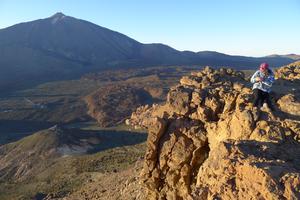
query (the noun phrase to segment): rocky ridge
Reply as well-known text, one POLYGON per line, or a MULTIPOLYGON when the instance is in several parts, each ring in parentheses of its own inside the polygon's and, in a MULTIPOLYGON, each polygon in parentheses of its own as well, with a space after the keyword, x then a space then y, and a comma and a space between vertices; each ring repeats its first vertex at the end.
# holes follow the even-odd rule
POLYGON ((217 70, 207 67, 199 72, 194 72, 189 76, 184 76, 178 85, 170 89, 166 103, 162 105, 144 106, 138 108, 126 122, 137 127, 143 127, 148 129, 147 149, 141 178, 148 199, 296 199, 300 198, 300 124, 299 88, 300 84, 292 79, 299 75, 298 71, 293 70, 294 75, 289 80, 281 79, 274 86, 273 101, 277 108, 273 114, 264 106, 260 111, 252 105, 252 93, 250 84, 245 78, 243 72, 222 68, 217 70), (287 98, 294 104, 286 104, 287 98))
POLYGON ((300 79, 300 61, 297 61, 290 64, 280 68, 276 70, 275 76, 278 78, 286 79, 287 80, 291 80, 300 79))

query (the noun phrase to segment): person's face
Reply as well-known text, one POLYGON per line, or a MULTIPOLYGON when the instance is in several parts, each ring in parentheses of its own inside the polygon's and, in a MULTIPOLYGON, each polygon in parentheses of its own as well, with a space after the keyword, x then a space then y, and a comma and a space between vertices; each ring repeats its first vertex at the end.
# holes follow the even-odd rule
POLYGON ((261 68, 260 71, 264 73, 268 72, 267 71, 267 68, 261 68))

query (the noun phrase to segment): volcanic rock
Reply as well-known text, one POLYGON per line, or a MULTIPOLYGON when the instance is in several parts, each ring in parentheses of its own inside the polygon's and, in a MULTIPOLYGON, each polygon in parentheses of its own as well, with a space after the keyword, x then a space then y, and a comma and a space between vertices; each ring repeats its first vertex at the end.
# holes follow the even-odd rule
POLYGON ((274 94, 272 100, 277 108, 273 114, 267 107, 259 110, 252 105, 253 97, 250 84, 245 78, 243 73, 235 70, 222 68, 217 70, 207 67, 199 72, 194 72, 189 76, 183 77, 178 85, 170 89, 166 103, 162 105, 145 106, 138 108, 126 122, 136 127, 143 127, 148 129, 147 149, 143 169, 141 175, 141 181, 146 189, 147 199, 296 199, 300 198, 300 145, 299 140, 300 132, 299 105, 297 100, 299 92, 299 87, 291 94, 284 93, 291 90, 283 90, 274 94))
POLYGON ((276 70, 275 75, 278 78, 289 80, 291 80, 300 79, 300 61, 298 61, 282 67, 276 70))

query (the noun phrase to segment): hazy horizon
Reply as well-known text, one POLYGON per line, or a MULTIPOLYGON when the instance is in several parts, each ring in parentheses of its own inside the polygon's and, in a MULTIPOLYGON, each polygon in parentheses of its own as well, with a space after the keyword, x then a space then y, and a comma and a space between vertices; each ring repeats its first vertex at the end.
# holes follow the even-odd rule
POLYGON ((196 52, 201 51, 215 51, 231 55, 238 55, 258 57, 276 54, 300 54, 300 37, 300 28, 295 26, 300 18, 300 2, 295 0, 281 1, 274 2, 267 0, 262 2, 257 0, 244 2, 242 3, 236 0, 232 0, 220 3, 216 0, 212 1, 191 1, 189 4, 178 1, 166 1, 162 2, 156 1, 149 2, 132 0, 127 2, 118 3, 118 0, 96 2, 92 0, 88 4, 80 0, 73 3, 68 0, 61 2, 29 0, 25 2, 19 2, 15 0, 2 0, 0 3, 0 30, 18 23, 49 17, 57 12, 61 12, 66 15, 85 20, 121 33, 126 35, 142 43, 162 43, 181 51, 187 50, 196 52))

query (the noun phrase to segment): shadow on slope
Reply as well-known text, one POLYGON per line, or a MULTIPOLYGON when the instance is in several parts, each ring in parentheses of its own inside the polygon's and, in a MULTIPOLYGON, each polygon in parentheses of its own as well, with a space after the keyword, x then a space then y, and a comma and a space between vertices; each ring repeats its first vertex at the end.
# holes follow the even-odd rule
POLYGON ((113 148, 118 147, 133 145, 141 143, 146 141, 147 137, 147 133, 138 133, 127 131, 104 130, 103 130, 99 131, 85 131, 81 134, 86 135, 90 135, 90 137, 96 137, 100 139, 99 143, 97 144, 91 149, 86 152, 90 154, 113 148))
POLYGON ((6 144, 12 142, 22 139, 22 138, 32 134, 33 133, 39 131, 39 130, 48 128, 54 125, 54 123, 45 122, 39 121, 16 120, 0 120, 0 145, 6 144))

